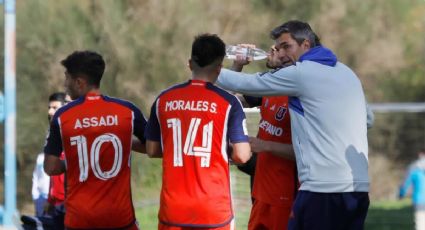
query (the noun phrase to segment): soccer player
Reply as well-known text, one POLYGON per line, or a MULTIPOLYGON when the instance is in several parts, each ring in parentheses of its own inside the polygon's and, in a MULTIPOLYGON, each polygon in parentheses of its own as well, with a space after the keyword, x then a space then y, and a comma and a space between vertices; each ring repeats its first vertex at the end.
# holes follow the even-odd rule
POLYGON ((246 128, 245 116, 241 105, 236 97, 213 85, 220 71, 225 53, 225 44, 217 35, 203 34, 196 37, 193 43, 189 66, 192 72, 192 79, 186 82, 172 87, 162 92, 152 106, 151 113, 146 130, 146 142, 147 153, 152 157, 163 157, 163 175, 159 215, 159 229, 164 230, 208 229, 227 230, 232 228, 233 216, 229 176, 229 157, 236 163, 245 163, 251 155, 246 128), (233 152, 228 151, 229 141, 233 148, 233 152))
POLYGON ((58 110, 52 119, 45 149, 46 158, 44 164, 44 168, 47 174, 54 175, 67 172, 67 185, 65 203, 66 213, 64 226, 68 229, 137 229, 130 187, 130 156, 133 134, 137 137, 140 143, 144 143, 143 133, 146 122, 140 110, 130 102, 102 95, 99 88, 101 79, 105 68, 105 63, 101 55, 91 51, 75 51, 60 63, 65 67, 65 83, 66 91, 74 101, 69 103, 58 110), (65 161, 60 160, 60 154, 63 150, 65 154, 65 161))
MULTIPOLYGON (((51 216, 53 221, 54 228, 59 230, 64 228, 64 219, 65 211, 64 207, 65 191, 65 173, 61 173, 63 174, 50 176, 50 182, 48 200, 47 207, 44 209, 47 210, 47 214, 51 216)), ((70 96, 63 93, 53 93, 49 98, 49 103, 48 118, 50 122, 58 109, 66 104, 71 101, 70 96)), ((65 156, 63 151, 60 156, 60 160, 64 160, 65 156)))
MULTIPOLYGON (((265 229, 274 230, 286 229, 292 205, 298 188, 298 184, 294 153, 292 146, 290 120, 288 109, 288 96, 280 96, 256 97, 244 95, 244 101, 251 107, 260 107, 261 119, 259 123, 259 129, 257 137, 250 137, 251 150, 256 153, 257 157, 255 168, 255 172, 252 195, 254 200, 248 225, 248 230, 261 230, 265 229)), ((268 68, 275 69, 285 67, 293 64, 288 57, 288 53, 278 47, 280 47, 279 41, 271 48, 266 65, 268 68)), ((239 56, 233 63, 232 70, 240 72, 245 64, 249 64, 250 60, 239 56)), ((274 35, 272 30, 271 37, 275 40, 278 35, 274 35)), ((252 48, 252 45, 246 44, 241 45, 252 48)))
MULTIPOLYGON (((54 214, 54 207, 58 204, 62 203, 64 198, 64 174, 50 177, 44 172, 43 166, 44 158, 44 153, 39 153, 36 162, 36 166, 33 172, 33 177, 32 192, 33 198, 35 202, 36 217, 40 217, 46 214, 45 210, 49 210, 47 214, 54 214)), ((61 107, 68 102, 67 99, 69 99, 65 93, 61 92, 57 92, 50 95, 48 99, 48 121, 50 122, 55 112, 61 107)))
POLYGON ((281 44, 281 48, 290 53, 289 57, 296 64, 291 66, 268 72, 260 76, 256 74, 245 74, 223 69, 217 82, 223 87, 241 93, 251 95, 290 95, 289 104, 291 119, 292 138, 296 157, 298 176, 301 184, 289 220, 288 229, 363 229, 369 203, 369 195, 367 124, 367 106, 361 83, 355 73, 348 67, 339 61, 332 51, 316 43, 314 33, 308 24, 300 21, 289 21, 275 28, 281 32, 281 36, 277 39, 281 44))

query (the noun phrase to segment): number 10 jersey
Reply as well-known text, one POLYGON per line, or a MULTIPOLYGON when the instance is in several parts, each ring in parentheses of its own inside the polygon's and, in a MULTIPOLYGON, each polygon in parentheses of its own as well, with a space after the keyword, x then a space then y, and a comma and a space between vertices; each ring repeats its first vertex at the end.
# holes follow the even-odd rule
POLYGON ((231 143, 248 142, 245 125, 245 115, 237 98, 210 83, 198 80, 192 80, 185 83, 177 85, 161 93, 152 106, 150 118, 146 130, 146 138, 152 141, 161 142, 163 154, 163 174, 159 216, 161 223, 172 226, 195 227, 219 227, 228 224, 233 218, 230 189, 229 172, 229 158, 227 149, 229 140, 231 143))
POLYGON ((131 141, 133 133, 143 142, 145 141, 143 135, 146 121, 139 109, 129 102, 114 98, 90 93, 60 108, 53 117, 44 153, 58 156, 64 150, 67 167, 66 171, 67 181, 65 204, 66 211, 65 220, 65 226, 69 229, 124 228, 134 225, 135 219, 130 187, 130 163, 131 141))

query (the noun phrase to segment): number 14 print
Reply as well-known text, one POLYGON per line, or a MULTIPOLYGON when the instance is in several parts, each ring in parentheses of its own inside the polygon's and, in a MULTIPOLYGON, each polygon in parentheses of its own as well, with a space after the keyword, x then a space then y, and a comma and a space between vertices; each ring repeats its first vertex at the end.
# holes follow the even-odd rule
POLYGON ((173 133, 174 159, 174 167, 183 167, 183 153, 188 156, 201 157, 201 167, 210 167, 210 162, 212 145, 213 127, 213 120, 203 126, 202 137, 202 146, 193 146, 198 132, 198 128, 201 122, 201 118, 192 118, 187 133, 186 137, 184 141, 184 147, 182 150, 182 135, 181 120, 178 118, 167 119, 167 127, 172 129, 173 133))

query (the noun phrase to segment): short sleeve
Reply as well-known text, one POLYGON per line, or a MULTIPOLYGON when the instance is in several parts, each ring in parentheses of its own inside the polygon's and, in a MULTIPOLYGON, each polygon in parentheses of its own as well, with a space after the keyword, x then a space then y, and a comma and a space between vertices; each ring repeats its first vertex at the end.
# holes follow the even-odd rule
POLYGON ((240 102, 235 97, 233 101, 232 100, 231 108, 229 113, 228 128, 228 136, 231 143, 235 143, 246 142, 249 142, 248 135, 246 124, 246 117, 240 102))
POLYGON ((157 115, 157 105, 159 101, 159 99, 157 99, 153 104, 151 108, 151 111, 149 119, 146 126, 145 135, 146 139, 159 142, 161 141, 160 127, 157 115))
POLYGON ((143 143, 147 142, 146 141, 144 134, 147 122, 143 114, 137 107, 133 107, 134 117, 133 121, 133 125, 134 129, 133 130, 133 134, 143 143))
POLYGON ((46 142, 44 148, 44 153, 46 154, 53 155, 59 157, 60 157, 61 154, 63 150, 62 145, 62 141, 60 131, 60 120, 58 116, 53 116, 48 133, 46 138, 46 142))

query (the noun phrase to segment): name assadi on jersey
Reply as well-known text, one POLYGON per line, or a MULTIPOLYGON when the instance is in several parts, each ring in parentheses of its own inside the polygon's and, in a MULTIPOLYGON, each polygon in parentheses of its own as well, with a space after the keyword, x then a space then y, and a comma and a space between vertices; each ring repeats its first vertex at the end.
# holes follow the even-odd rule
POLYGON ((74 127, 74 129, 87 128, 93 127, 108 126, 118 126, 118 116, 116 115, 105 115, 107 116, 92 117, 88 117, 80 119, 76 119, 74 127))

